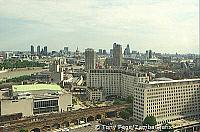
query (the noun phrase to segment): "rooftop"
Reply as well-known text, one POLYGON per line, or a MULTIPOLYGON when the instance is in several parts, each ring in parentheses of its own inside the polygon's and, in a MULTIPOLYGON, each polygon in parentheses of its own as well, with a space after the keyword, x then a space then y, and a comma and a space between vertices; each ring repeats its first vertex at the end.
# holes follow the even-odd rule
POLYGON ((18 92, 33 91, 47 90, 56 91, 61 91, 61 87, 59 85, 53 84, 34 84, 32 85, 13 85, 13 92, 18 92))
POLYGON ((174 128, 178 128, 188 126, 192 126, 196 124, 199 124, 199 121, 195 120, 187 120, 181 119, 183 120, 179 120, 175 121, 169 123, 172 124, 173 129, 174 128))
POLYGON ((154 81, 148 83, 150 84, 157 84, 168 83, 172 83, 185 82, 198 81, 200 81, 200 78, 196 79, 187 79, 177 80, 173 80, 165 81, 167 80, 163 81, 154 81))

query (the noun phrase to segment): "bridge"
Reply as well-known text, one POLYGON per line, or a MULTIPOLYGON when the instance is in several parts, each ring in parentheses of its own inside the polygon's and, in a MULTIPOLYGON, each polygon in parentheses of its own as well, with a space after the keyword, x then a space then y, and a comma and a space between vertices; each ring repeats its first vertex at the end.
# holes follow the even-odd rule
POLYGON ((97 119, 101 119, 102 117, 117 116, 118 112, 127 107, 129 105, 113 105, 115 106, 97 107, 91 108, 78 110, 76 111, 71 111, 59 113, 54 113, 39 115, 28 117, 23 118, 19 120, 14 121, 10 121, 3 124, 1 123, 0 125, 4 125, 4 131, 7 132, 17 132, 21 129, 25 129, 29 132, 33 131, 34 132, 44 132, 52 130, 57 128, 61 128, 77 125, 82 121, 86 122, 93 121, 97 119))

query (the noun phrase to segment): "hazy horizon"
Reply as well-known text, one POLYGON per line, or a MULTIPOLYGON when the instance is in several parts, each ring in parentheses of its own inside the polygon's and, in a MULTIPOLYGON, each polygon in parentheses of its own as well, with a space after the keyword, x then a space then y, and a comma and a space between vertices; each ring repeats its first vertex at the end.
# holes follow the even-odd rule
POLYGON ((0 51, 19 50, 26 51, 30 50, 30 45, 35 45, 48 46, 48 50, 59 50, 66 46, 73 51, 78 47, 82 51, 86 48, 93 48, 98 50, 99 48, 109 50, 114 42, 122 44, 123 48, 124 49, 128 43, 131 49, 141 52, 150 49, 156 52, 167 53, 198 53, 199 43, 199 0, 169 0, 165 1, 161 0, 117 0, 109 1, 87 0, 81 1, 83 0, 42 0, 44 1, 36 0, 0 0, 0 51))

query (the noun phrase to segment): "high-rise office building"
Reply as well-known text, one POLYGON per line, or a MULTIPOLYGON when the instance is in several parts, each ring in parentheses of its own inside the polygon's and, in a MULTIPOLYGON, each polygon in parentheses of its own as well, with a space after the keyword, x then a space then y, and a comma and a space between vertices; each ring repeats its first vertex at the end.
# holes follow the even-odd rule
POLYGON ((99 49, 99 50, 98 54, 101 55, 103 54, 102 49, 99 49))
POLYGON ((89 49, 85 49, 85 69, 87 70, 91 69, 95 69, 96 63, 96 54, 94 50, 95 49, 87 48, 89 49))
POLYGON ((146 53, 146 58, 148 59, 152 59, 153 58, 153 54, 152 50, 147 50, 146 53))
POLYGON ((128 44, 124 51, 124 55, 130 55, 130 49, 129 44, 128 44))
POLYGON ((40 55, 41 51, 40 50, 40 45, 38 45, 37 48, 37 55, 40 55))
POLYGON ((110 55, 112 58, 113 54, 113 49, 110 49, 110 55))
POLYGON ((122 46, 118 44, 114 43, 113 46, 113 66, 116 67, 121 67, 122 65, 122 46))
POLYGON ((48 53, 47 46, 45 46, 44 49, 44 55, 46 56, 48 53))
POLYGON ((35 46, 31 45, 31 55, 34 55, 34 47, 35 46))
POLYGON ((103 55, 107 55, 107 53, 105 49, 103 51, 103 55))

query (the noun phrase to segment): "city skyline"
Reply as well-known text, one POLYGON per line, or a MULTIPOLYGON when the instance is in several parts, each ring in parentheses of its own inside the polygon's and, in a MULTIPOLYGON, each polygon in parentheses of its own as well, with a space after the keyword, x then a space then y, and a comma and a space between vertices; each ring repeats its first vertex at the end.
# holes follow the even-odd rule
POLYGON ((128 43, 131 49, 136 51, 143 52, 148 49, 152 49, 156 52, 169 53, 198 53, 199 44, 198 5, 198 1, 194 0, 175 0, 163 1, 159 0, 149 1, 144 0, 138 1, 134 0, 132 1, 115 1, 111 2, 99 1, 44 1, 30 0, 32 1, 17 0, 13 2, 2 0, 0 2, 0 25, 1 23, 0 30, 1 30, 0 39, 1 43, 0 48, 2 50, 23 50, 30 51, 30 45, 38 46, 36 45, 48 46, 48 50, 59 50, 66 46, 74 52, 78 45, 80 52, 87 48, 93 48, 96 50, 102 48, 108 51, 112 48, 112 44, 116 42, 122 45, 123 51, 128 43))

